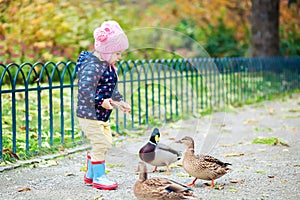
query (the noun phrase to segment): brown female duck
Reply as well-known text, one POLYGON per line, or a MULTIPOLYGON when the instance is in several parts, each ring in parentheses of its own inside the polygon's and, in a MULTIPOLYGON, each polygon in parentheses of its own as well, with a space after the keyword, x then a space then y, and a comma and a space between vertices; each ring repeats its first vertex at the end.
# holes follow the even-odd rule
POLYGON ((143 162, 139 162, 138 166, 139 178, 135 183, 133 187, 134 194, 138 200, 180 200, 197 199, 197 196, 193 194, 191 188, 166 178, 161 178, 157 177, 148 179, 147 176, 147 168, 145 163, 143 162))
POLYGON ((187 173, 195 178, 192 183, 188 184, 188 186, 194 186, 197 179, 210 180, 212 181, 210 186, 207 188, 212 188, 214 185, 214 180, 221 177, 230 171, 230 170, 227 166, 232 164, 228 163, 225 163, 211 156, 207 155, 195 155, 194 152, 194 142, 193 138, 187 136, 176 142, 179 143, 184 144, 187 148, 187 149, 184 155, 182 163, 184 169, 187 173))

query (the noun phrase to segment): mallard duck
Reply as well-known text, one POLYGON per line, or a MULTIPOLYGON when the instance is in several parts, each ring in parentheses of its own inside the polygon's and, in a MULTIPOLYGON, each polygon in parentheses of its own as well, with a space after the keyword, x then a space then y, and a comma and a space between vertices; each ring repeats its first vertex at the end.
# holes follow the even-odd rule
POLYGON ((179 143, 184 144, 187 148, 183 158, 182 165, 184 169, 187 173, 195 178, 192 183, 188 184, 188 186, 194 186, 197 179, 210 180, 211 180, 211 185, 207 188, 211 188, 214 187, 214 180, 221 177, 230 171, 231 169, 227 167, 227 166, 232 164, 229 163, 225 163, 211 156, 207 155, 195 155, 194 152, 194 142, 193 138, 187 136, 176 142, 179 143))
POLYGON ((181 152, 175 150, 164 144, 159 142, 160 138, 160 133, 158 128, 154 128, 154 129, 148 142, 140 149, 139 154, 140 159, 145 162, 153 166, 155 166, 154 170, 151 172, 156 172, 158 166, 166 166, 166 174, 170 174, 169 167, 169 165, 175 162, 181 158, 181 152))
POLYGON ((140 161, 138 165, 139 178, 138 179, 135 183, 133 187, 134 194, 138 200, 178 200, 197 199, 197 196, 193 194, 193 193, 192 189, 184 185, 168 179, 166 178, 162 178, 156 177, 148 179, 147 174, 147 168, 145 163, 141 161, 140 161))

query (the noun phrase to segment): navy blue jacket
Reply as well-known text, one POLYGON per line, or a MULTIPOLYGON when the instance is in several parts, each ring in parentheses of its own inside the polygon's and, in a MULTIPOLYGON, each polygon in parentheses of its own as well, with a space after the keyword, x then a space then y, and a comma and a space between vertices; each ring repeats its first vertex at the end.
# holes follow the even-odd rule
POLYGON ((88 52, 82 51, 77 61, 76 66, 77 75, 78 81, 78 98, 77 107, 76 111, 77 117, 88 119, 106 121, 108 120, 112 111, 104 108, 101 105, 104 99, 111 98, 116 101, 120 101, 124 99, 121 94, 117 91, 116 87, 118 79, 116 69, 112 66, 106 61, 102 61, 97 58, 92 52, 88 52))

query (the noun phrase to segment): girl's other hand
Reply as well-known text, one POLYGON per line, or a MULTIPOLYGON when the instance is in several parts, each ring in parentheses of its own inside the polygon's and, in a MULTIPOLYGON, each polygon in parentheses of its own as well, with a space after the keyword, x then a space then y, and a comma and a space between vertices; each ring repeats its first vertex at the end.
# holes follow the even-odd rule
POLYGON ((113 101, 112 99, 111 104, 116 108, 118 108, 125 113, 129 113, 131 109, 131 106, 127 103, 123 101, 113 101))
POLYGON ((108 99, 104 99, 101 105, 102 107, 109 110, 113 109, 113 106, 111 104, 112 99, 110 98, 108 99))
POLYGON ((131 109, 131 107, 127 102, 121 101, 122 103, 120 107, 121 110, 125 113, 129 113, 131 109))

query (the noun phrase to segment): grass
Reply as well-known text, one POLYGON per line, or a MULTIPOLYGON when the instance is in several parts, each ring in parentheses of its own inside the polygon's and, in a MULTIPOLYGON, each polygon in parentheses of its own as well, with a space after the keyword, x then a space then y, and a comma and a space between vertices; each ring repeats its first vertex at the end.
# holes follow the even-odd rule
MULTIPOLYGON (((7 151, 3 155, 3 161, 13 162, 14 160, 12 156, 13 142, 13 136, 12 132, 14 125, 16 130, 16 146, 18 159, 24 160, 36 156, 58 152, 64 148, 70 148, 82 143, 83 139, 80 131, 77 125, 72 131, 71 114, 71 106, 70 89, 64 89, 62 93, 59 89, 53 89, 51 97, 52 98, 52 113, 50 108, 50 98, 49 90, 46 89, 41 91, 41 98, 40 100, 41 106, 38 110, 37 97, 37 92, 28 92, 28 108, 26 107, 25 98, 25 92, 20 92, 16 93, 16 101, 15 105, 12 104, 12 94, 10 93, 1 95, 2 103, 2 141, 3 149, 7 151), (16 122, 13 124, 12 115, 12 108, 14 105, 16 112, 15 118, 16 122), (64 101, 63 110, 61 109, 60 102, 61 97, 64 101), (62 144, 61 133, 63 129, 64 133, 64 140, 62 144), (53 124, 51 133, 50 129, 50 122, 54 123, 53 124), (50 113, 54 114, 52 118, 50 118, 50 113), (62 122, 64 124, 63 128, 60 126, 62 122), (28 111, 28 115, 26 117, 26 111, 28 111)), ((5 85, 1 87, 5 90, 5 85)))

